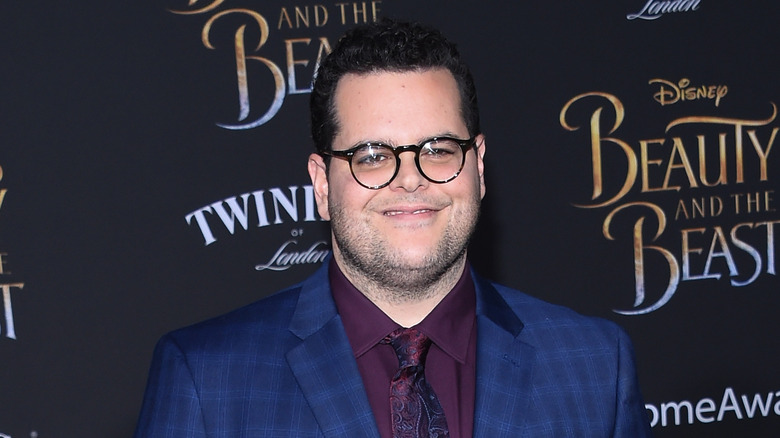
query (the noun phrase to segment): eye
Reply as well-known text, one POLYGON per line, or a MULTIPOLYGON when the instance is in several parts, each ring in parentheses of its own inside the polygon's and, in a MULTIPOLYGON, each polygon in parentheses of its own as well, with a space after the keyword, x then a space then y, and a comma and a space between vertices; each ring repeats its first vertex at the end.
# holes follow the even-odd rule
POLYGON ((430 141, 424 144, 421 150, 420 155, 426 159, 441 160, 449 159, 454 155, 459 153, 460 149, 459 145, 453 141, 447 140, 437 140, 433 141, 430 141))
POLYGON ((369 168, 370 167, 377 167, 392 161, 394 158, 392 150, 385 146, 379 145, 366 145, 355 151, 352 162, 356 166, 369 168))

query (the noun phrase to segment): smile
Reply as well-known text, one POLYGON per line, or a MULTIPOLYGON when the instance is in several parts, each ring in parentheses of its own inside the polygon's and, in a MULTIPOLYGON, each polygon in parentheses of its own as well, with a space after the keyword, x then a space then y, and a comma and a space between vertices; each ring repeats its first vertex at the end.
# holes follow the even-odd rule
POLYGON ((414 215, 420 214, 431 213, 437 211, 437 210, 429 208, 421 208, 416 210, 389 210, 384 212, 385 217, 386 216, 414 215))
POLYGON ((431 212, 435 210, 427 209, 418 209, 420 210, 415 210, 410 212, 404 211, 397 211, 399 210, 389 211, 385 212, 384 215, 389 216, 393 216, 405 214, 410 214, 414 215, 431 212))

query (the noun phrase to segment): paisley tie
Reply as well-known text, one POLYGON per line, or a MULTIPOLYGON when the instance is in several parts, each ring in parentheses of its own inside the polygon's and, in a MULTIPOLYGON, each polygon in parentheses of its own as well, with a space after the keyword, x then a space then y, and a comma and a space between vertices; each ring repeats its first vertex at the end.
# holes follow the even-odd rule
POLYGON ((445 415, 436 395, 424 376, 424 363, 431 341, 426 335, 413 328, 401 328, 394 331, 384 338, 382 342, 389 344, 394 348, 399 361, 400 368, 393 378, 390 385, 390 404, 392 429, 394 438, 438 438, 449 437, 445 415))

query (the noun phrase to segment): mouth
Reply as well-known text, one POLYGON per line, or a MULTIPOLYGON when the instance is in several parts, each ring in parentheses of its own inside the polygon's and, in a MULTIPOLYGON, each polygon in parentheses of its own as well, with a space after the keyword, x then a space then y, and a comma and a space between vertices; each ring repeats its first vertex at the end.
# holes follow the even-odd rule
POLYGON ((408 210, 388 210, 383 213, 386 216, 411 215, 417 215, 434 212, 435 210, 427 208, 422 209, 408 210))

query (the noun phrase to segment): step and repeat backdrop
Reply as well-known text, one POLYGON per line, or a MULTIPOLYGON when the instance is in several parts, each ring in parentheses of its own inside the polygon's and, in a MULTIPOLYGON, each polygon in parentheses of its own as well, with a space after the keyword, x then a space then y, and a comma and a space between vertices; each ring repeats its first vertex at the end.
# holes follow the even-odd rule
POLYGON ((778 252, 780 237, 780 81, 777 76, 780 7, 771 2, 718 2, 711 0, 619 0, 575 2, 496 2, 384 0, 350 1, 165 0, 152 2, 43 2, 6 0, 0 8, 0 438, 129 437, 133 431, 155 342, 164 332, 230 311, 307 277, 329 255, 329 226, 317 214, 305 162, 313 147, 309 136, 308 99, 314 69, 348 27, 387 16, 431 23, 458 43, 476 78, 488 151, 486 158, 487 193, 480 225, 470 251, 471 263, 484 275, 543 299, 618 322, 633 337, 648 416, 657 437, 770 437, 780 431, 780 289, 778 252))

